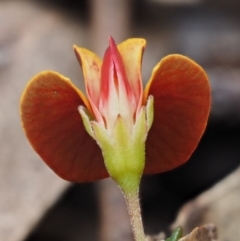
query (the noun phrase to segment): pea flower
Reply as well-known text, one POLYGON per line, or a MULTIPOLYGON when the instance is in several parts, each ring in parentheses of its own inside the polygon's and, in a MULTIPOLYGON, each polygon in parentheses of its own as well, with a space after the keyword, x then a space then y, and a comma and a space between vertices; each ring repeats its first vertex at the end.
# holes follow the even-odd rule
POLYGON ((181 55, 175 54, 164 57, 154 68, 149 81, 143 91, 141 75, 141 65, 143 52, 147 41, 143 39, 129 39, 116 46, 114 41, 110 36, 109 45, 102 61, 92 52, 86 49, 74 46, 74 50, 83 72, 86 90, 86 96, 67 78, 53 71, 44 71, 32 78, 28 84, 21 98, 21 115, 23 127, 27 137, 35 150, 51 169, 64 179, 75 182, 85 182, 97 180, 111 176, 120 187, 125 195, 132 222, 136 240, 144 240, 144 234, 141 230, 141 217, 136 217, 140 213, 138 205, 136 205, 139 185, 142 174, 152 174, 168 171, 186 162, 194 151, 205 129, 210 107, 210 90, 207 76, 202 68, 190 59, 181 55))

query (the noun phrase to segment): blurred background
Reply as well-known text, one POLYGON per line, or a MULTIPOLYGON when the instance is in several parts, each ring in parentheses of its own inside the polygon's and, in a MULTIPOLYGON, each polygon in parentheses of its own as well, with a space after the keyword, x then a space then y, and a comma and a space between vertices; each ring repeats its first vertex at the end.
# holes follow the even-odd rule
MULTIPOLYGON (((108 35, 113 36, 118 43, 129 37, 141 37, 147 39, 147 47, 144 54, 142 74, 144 82, 148 81, 154 66, 167 54, 178 53, 188 56, 203 66, 209 76, 212 89, 212 108, 208 127, 198 147, 187 164, 173 171, 157 175, 144 177, 141 186, 141 200, 145 230, 147 234, 155 234, 161 231, 169 232, 170 226, 174 221, 182 205, 200 195, 238 168, 240 159, 240 0, 120 0, 71 0, 0 0, 0 155, 0 238, 5 241, 61 241, 102 240, 107 241, 128 240, 132 239, 124 203, 114 185, 108 180, 87 184, 71 184, 60 179, 43 163, 30 147, 21 128, 19 113, 19 102, 21 94, 29 79, 40 71, 50 69, 57 71, 68 77, 83 90, 82 73, 72 50, 72 44, 88 48, 102 56, 108 43, 108 35)), ((237 240, 240 234, 236 227, 234 238, 229 237, 221 240, 237 240)), ((233 191, 240 190, 240 178, 238 174, 234 182, 238 188, 233 191)), ((219 234, 226 235, 224 225, 219 228, 219 234)), ((240 211, 239 202, 235 202, 235 214, 240 211)), ((232 191, 224 186, 223 196, 232 191)), ((231 215, 227 214, 229 219, 225 220, 236 224, 231 215)), ((212 216, 206 221, 218 222, 212 216)), ((202 222, 198 219, 196 225, 202 222)))

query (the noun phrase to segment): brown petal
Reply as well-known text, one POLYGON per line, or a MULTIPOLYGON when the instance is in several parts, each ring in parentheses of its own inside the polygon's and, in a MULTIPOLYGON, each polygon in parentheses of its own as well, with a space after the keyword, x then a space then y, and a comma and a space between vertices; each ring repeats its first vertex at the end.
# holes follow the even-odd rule
POLYGON ((50 72, 43 72, 35 76, 29 83, 21 99, 21 115, 23 127, 30 142, 34 149, 51 169, 64 179, 75 182, 83 182, 92 181, 108 177, 104 164, 101 152, 95 141, 87 133, 83 125, 81 117, 78 111, 78 106, 83 105, 89 108, 88 102, 80 90, 77 89, 68 79, 57 73, 49 71, 50 72))
POLYGON ((161 60, 159 64, 154 69, 150 80, 146 87, 144 94, 144 101, 148 95, 154 95, 154 121, 147 138, 146 149, 146 161, 145 174, 150 174, 162 172, 172 169, 186 162, 194 151, 205 129, 207 123, 210 107, 210 90, 208 78, 206 74, 202 68, 194 62, 188 58, 180 55, 169 55, 161 60))

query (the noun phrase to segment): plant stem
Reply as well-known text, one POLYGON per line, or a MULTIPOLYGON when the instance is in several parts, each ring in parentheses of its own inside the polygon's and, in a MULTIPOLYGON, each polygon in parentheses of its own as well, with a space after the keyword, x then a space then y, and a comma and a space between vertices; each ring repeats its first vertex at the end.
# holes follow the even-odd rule
POLYGON ((131 224, 135 241, 145 241, 145 237, 142 220, 141 213, 140 203, 139 198, 138 191, 134 192, 128 193, 124 193, 125 198, 127 206, 127 207, 130 217, 131 224))

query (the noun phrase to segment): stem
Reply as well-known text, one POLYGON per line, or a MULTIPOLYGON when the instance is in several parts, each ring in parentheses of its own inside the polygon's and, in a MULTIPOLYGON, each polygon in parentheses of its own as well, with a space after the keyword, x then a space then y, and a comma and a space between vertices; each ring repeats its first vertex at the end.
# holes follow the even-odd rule
POLYGON ((125 193, 124 194, 130 218, 132 228, 135 241, 145 241, 145 237, 142 220, 141 213, 140 203, 139 199, 138 190, 137 192, 125 193))

